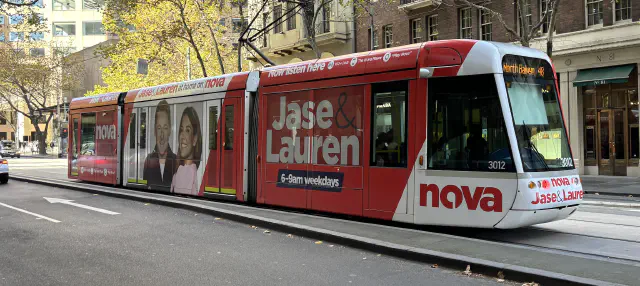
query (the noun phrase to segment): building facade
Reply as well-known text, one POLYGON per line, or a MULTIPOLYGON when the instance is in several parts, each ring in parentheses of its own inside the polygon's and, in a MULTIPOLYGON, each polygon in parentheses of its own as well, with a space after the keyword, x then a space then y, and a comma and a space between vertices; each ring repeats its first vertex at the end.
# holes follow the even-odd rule
MULTIPOLYGON (((294 2, 270 2, 264 9, 260 10, 263 1, 249 0, 249 15, 260 15, 252 27, 259 30, 281 18, 254 44, 277 65, 292 63, 308 60, 315 59, 316 55, 307 39, 307 31, 304 27, 304 23, 300 12, 287 12, 296 9, 294 2)), ((326 6, 319 9, 315 29, 315 39, 321 58, 331 57, 355 52, 355 35, 353 7, 341 1, 330 1, 326 6)), ((253 62, 252 69, 262 68, 266 63, 258 55, 254 54, 248 58, 253 62)))
MULTIPOLYGON (((583 175, 596 175, 640 176, 640 148, 638 84, 640 80, 640 0, 573 0, 560 2, 554 38, 553 61, 557 73, 564 115, 575 162, 583 175)), ((514 41, 503 25, 489 14, 464 5, 440 5, 441 1, 429 0, 399 0, 392 3, 381 1, 375 2, 374 11, 384 11, 373 17, 373 33, 371 33, 371 18, 361 18, 357 20, 357 51, 363 51, 420 42, 445 39, 464 38, 505 42, 514 41)), ((507 25, 515 30, 519 29, 513 0, 495 0, 491 1, 474 1, 501 14, 507 25)), ((526 10, 534 23, 541 19, 546 8, 545 0, 528 0, 526 10)), ((539 37, 531 41, 531 47, 546 51, 546 34, 548 25, 544 23, 539 37)))

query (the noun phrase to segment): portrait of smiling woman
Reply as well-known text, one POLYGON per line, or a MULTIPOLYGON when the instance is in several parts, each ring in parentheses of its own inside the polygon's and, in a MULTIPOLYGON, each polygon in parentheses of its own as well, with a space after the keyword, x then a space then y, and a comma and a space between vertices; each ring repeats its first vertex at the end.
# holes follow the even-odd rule
POLYGON ((178 150, 177 155, 178 167, 173 179, 171 187, 171 192, 176 193, 192 195, 199 195, 198 172, 198 168, 201 160, 202 148, 202 136, 200 122, 198 114, 194 108, 190 106, 184 109, 180 118, 178 129, 178 150))

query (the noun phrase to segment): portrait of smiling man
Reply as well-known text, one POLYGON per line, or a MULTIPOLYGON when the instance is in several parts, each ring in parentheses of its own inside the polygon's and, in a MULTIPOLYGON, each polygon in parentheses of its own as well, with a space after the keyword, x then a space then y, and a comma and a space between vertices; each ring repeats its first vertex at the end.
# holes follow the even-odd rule
POLYGON ((146 157, 144 168, 143 179, 147 181, 147 186, 161 187, 162 190, 169 191, 174 173, 176 169, 175 164, 176 155, 172 152, 170 144, 170 136, 172 131, 171 124, 171 110, 166 100, 162 100, 157 105, 155 114, 154 129, 155 144, 153 152, 146 157))

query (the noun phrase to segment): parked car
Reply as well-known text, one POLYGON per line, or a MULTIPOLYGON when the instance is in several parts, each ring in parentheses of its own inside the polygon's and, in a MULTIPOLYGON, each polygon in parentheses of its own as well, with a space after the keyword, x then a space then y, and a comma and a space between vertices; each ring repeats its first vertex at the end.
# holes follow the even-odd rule
POLYGON ((20 158, 21 154, 20 150, 16 144, 12 141, 8 140, 3 140, 1 141, 0 142, 0 155, 4 157, 9 157, 13 158, 16 157, 20 158))
POLYGON ((1 157, 0 158, 0 184, 5 184, 8 182, 9 178, 9 170, 8 161, 5 159, 1 157))

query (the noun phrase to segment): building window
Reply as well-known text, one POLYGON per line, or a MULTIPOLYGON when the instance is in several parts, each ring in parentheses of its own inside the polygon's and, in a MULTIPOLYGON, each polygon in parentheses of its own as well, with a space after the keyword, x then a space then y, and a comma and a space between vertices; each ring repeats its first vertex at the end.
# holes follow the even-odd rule
POLYGON ((274 7, 273 13, 274 21, 276 21, 275 25, 274 26, 274 33, 282 33, 282 18, 281 20, 282 14, 282 6, 280 5, 278 5, 274 7))
POLYGON ((491 41, 492 39, 492 16, 490 12, 485 10, 481 10, 479 11, 480 15, 480 21, 481 40, 491 41))
POLYGON ((75 0, 53 0, 53 10, 56 11, 75 10, 75 0))
POLYGON ((408 84, 407 80, 387 83, 377 84, 372 85, 372 90, 373 98, 371 107, 373 120, 371 132, 371 148, 372 152, 370 165, 380 167, 407 167, 407 114, 409 110, 407 104, 408 84))
POLYGON ((221 19, 220 19, 218 24, 220 25, 218 26, 225 27, 225 23, 226 25, 225 20, 227 20, 223 18, 221 19))
POLYGON ((434 41, 438 40, 438 34, 439 36, 438 27, 438 15, 436 14, 434 15, 428 16, 427 20, 428 28, 428 40, 430 41, 434 41))
POLYGON ((43 0, 39 0, 33 5, 40 8, 44 8, 43 0))
MULTIPOLYGON (((268 23, 268 19, 269 13, 263 13, 263 29, 265 29, 267 27, 268 23)), ((263 32, 263 47, 267 47, 268 45, 268 40, 267 38, 268 32, 264 31, 266 32, 263 32)))
POLYGON ((246 27, 246 22, 242 21, 242 19, 240 18, 233 18, 232 21, 232 32, 235 33, 241 33, 246 27))
POLYGON ((325 4, 323 7, 322 14, 323 12, 323 27, 322 25, 323 30, 322 33, 326 33, 330 32, 330 28, 331 12, 331 7, 329 4, 325 4))
POLYGON ((415 19, 411 20, 411 43, 418 43, 422 41, 421 37, 422 35, 422 23, 420 18, 415 19))
POLYGON ((5 19, 3 15, 0 15, 0 25, 4 25, 5 23, 5 19))
POLYGON ((33 57, 44 57, 45 55, 45 49, 43 48, 30 48, 30 56, 33 57))
POLYGON ((615 21, 619 21, 632 19, 631 18, 631 0, 616 0, 615 3, 615 21))
POLYGON ((519 10, 516 14, 518 15, 517 21, 518 20, 519 31, 520 35, 524 35, 523 23, 528 27, 528 31, 530 31, 532 27, 532 13, 531 0, 523 0, 522 3, 524 7, 525 14, 524 17, 520 17, 520 9, 517 7, 515 8, 519 10))
POLYGON ((101 22, 84 22, 83 25, 84 35, 104 35, 105 33, 103 25, 101 22))
POLYGON ((460 37, 460 38, 465 39, 471 39, 473 38, 472 29, 472 12, 471 8, 462 8, 459 12, 460 37))
POLYGON ((384 38, 384 47, 387 48, 391 47, 393 43, 393 26, 391 25, 385 25, 387 26, 383 26, 384 38))
POLYGON ((549 13, 547 16, 545 23, 542 25, 541 29, 542 33, 548 33, 551 21, 551 16, 552 11, 547 2, 549 0, 540 0, 540 19, 542 19, 545 15, 545 13, 549 13))
POLYGON ((374 30, 373 33, 373 49, 371 46, 372 43, 371 38, 372 36, 371 29, 368 30, 369 40, 368 42, 369 50, 375 50, 379 49, 379 45, 378 36, 377 30, 374 30))
POLYGON ((287 22, 287 30, 292 30, 296 29, 296 15, 298 15, 294 12, 289 12, 295 9, 296 4, 292 2, 287 2, 287 11, 288 15, 287 22))
POLYGON ((9 18, 9 23, 12 25, 18 25, 22 23, 24 18, 22 15, 10 15, 9 18))
POLYGON ((104 7, 104 0, 92 0, 86 1, 88 0, 83 0, 83 9, 92 10, 98 10, 104 7))
POLYGON ((7 125, 7 121, 5 117, 4 119, 4 116, 6 116, 6 114, 3 114, 3 117, 1 117, 0 118, 0 125, 7 125))
POLYGON ((67 56, 70 54, 75 52, 77 48, 73 47, 57 47, 55 48, 54 49, 54 54, 61 56, 67 56))
POLYGON ((75 36, 76 32, 75 25, 74 23, 53 23, 53 32, 54 36, 75 36))
POLYGON ((24 41, 24 33, 22 32, 10 32, 10 37, 9 41, 14 42, 20 41, 24 41))
POLYGON ((587 0, 586 8, 587 16, 587 25, 589 26, 602 24, 603 22, 603 1, 601 0, 587 0))

